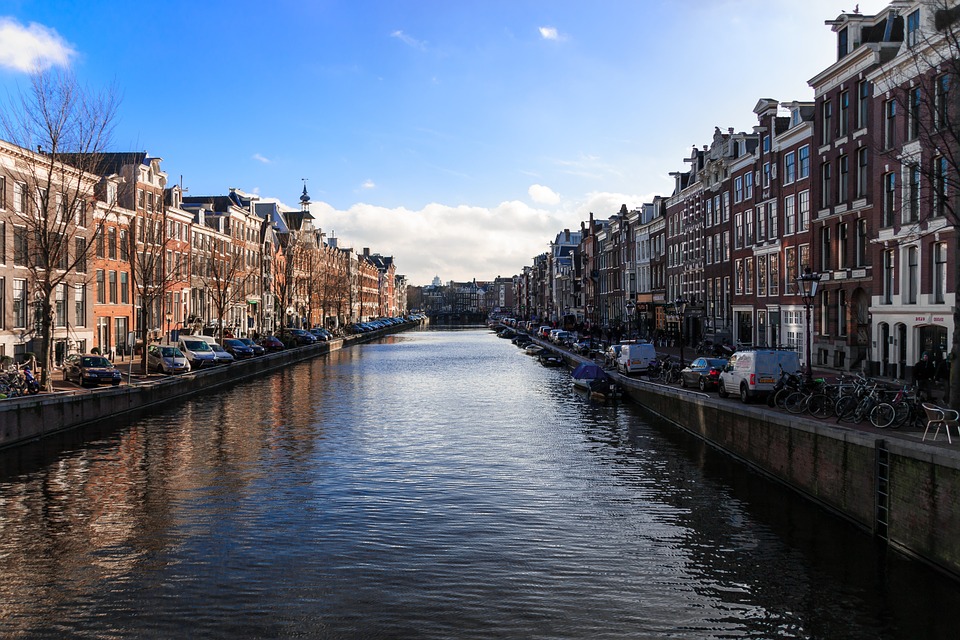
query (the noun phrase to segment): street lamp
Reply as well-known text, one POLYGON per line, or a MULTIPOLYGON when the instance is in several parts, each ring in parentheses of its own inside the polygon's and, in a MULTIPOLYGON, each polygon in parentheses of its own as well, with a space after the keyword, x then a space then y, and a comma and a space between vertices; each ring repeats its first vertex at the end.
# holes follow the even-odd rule
POLYGON ((172 313, 168 311, 165 315, 166 325, 167 326, 166 337, 167 341, 171 341, 170 327, 172 319, 172 313))
POLYGON ((684 365, 684 354, 683 356, 684 341, 683 330, 685 309, 688 303, 687 299, 681 296, 674 301, 676 315, 678 319, 679 331, 680 353, 679 355, 681 367, 684 365))
POLYGON ((634 313, 636 306, 634 302, 630 299, 625 305, 628 316, 628 326, 627 337, 629 340, 631 332, 630 330, 633 323, 634 313))
POLYGON ((805 338, 806 346, 806 381, 809 386, 813 383, 812 366, 812 325, 811 310, 815 301, 821 274, 812 272, 810 267, 806 266, 804 273, 797 278, 801 297, 805 308, 806 318, 806 334, 805 338))

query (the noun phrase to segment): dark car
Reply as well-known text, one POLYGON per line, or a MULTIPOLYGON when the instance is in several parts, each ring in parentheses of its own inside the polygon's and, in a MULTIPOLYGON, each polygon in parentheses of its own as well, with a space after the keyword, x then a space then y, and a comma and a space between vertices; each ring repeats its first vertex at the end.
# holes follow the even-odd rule
POLYGON ((108 359, 100 355, 92 354, 72 354, 66 358, 63 367, 63 378, 67 381, 74 381, 81 386, 105 384, 119 385, 121 381, 121 374, 108 359))
POLYGON ((285 329, 279 336, 284 343, 292 343, 299 346, 316 344, 317 340, 312 334, 305 330, 299 329, 285 329))
POLYGON ((223 348, 237 360, 253 358, 254 352, 253 348, 245 344, 239 339, 232 338, 224 340, 223 348))
POLYGON ((266 354, 266 349, 262 346, 253 340, 249 338, 240 338, 239 340, 244 344, 252 349, 254 356, 260 356, 266 354))
POLYGON ((267 336, 259 340, 259 345, 268 352, 274 352, 283 351, 285 347, 284 343, 278 338, 274 336, 267 336))
POLYGON ((720 372, 727 363, 726 359, 700 357, 693 361, 681 371, 681 385, 685 388, 693 386, 698 388, 703 391, 717 387, 719 379, 720 372))

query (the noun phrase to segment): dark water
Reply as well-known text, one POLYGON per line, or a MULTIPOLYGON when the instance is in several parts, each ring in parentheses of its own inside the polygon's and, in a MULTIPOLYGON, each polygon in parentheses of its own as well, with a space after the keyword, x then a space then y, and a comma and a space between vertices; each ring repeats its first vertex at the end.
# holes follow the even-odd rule
POLYGON ((955 638, 960 636, 960 587, 921 565, 885 551, 875 540, 630 407, 598 405, 572 392, 567 371, 548 369, 485 330, 416 332, 341 352, 211 397, 199 398, 129 426, 102 431, 84 445, 54 444, 0 457, 0 637, 605 638, 955 638))

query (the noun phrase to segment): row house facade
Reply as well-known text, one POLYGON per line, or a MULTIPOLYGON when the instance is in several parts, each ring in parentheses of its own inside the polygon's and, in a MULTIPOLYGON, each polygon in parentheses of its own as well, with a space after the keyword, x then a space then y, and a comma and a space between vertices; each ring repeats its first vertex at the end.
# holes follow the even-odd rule
MULTIPOLYGON (((587 319, 605 326, 623 325, 631 301, 639 314, 647 312, 648 332, 682 333, 689 344, 702 338, 762 346, 787 346, 797 349, 805 360, 808 345, 814 365, 842 370, 864 370, 892 377, 905 377, 923 352, 939 358, 949 351, 953 325, 956 236, 956 162, 955 84, 959 51, 946 44, 948 30, 957 31, 958 10, 943 11, 934 3, 898 0, 876 15, 845 13, 826 23, 837 35, 837 62, 810 79, 813 101, 759 100, 754 109, 756 124, 749 133, 715 130, 712 143, 692 150, 670 196, 660 198, 658 215, 622 210, 599 225, 591 218, 581 225, 582 299, 587 319), (796 280, 808 269, 820 275, 819 290, 808 314, 796 280), (677 316, 676 299, 687 301, 683 318, 677 316)), ((535 267, 525 290, 537 289, 535 267)))

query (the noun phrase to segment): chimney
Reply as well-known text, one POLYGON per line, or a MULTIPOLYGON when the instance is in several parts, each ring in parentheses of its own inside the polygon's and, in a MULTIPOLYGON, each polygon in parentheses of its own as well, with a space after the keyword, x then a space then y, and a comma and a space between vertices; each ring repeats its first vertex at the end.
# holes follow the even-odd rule
POLYGON ((565 240, 568 241, 570 240, 570 231, 567 227, 567 229, 564 229, 565 236, 565 240))
POLYGON ((364 257, 369 257, 370 255, 370 249, 365 247, 364 249, 363 247, 363 253, 364 257))

